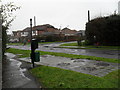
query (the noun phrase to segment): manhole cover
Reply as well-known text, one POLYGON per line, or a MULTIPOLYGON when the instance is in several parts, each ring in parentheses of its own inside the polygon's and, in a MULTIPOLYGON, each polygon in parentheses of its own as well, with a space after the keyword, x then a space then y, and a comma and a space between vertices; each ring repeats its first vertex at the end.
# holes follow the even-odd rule
POLYGON ((108 63, 98 62, 100 63, 96 63, 95 65, 100 66, 109 66, 109 64, 108 63))
POLYGON ((82 67, 81 70, 92 71, 97 70, 97 68, 93 67, 82 67))

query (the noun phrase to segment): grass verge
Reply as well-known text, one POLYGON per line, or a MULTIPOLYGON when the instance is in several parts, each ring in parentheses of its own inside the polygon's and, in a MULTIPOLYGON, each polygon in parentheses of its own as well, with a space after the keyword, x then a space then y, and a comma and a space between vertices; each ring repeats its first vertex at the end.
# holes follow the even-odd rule
POLYGON ((77 72, 63 69, 58 68, 54 67, 46 66, 41 66, 30 70, 31 73, 41 82, 43 87, 46 88, 118 88, 118 71, 120 72, 120 70, 119 70, 114 71, 103 77, 98 77, 90 75, 77 72))
POLYGON ((59 45, 61 46, 78 46, 78 44, 76 43, 68 43, 64 44, 59 45))
POLYGON ((80 46, 76 43, 67 43, 65 44, 61 44, 60 47, 55 47, 58 48, 63 48, 74 49, 101 49, 106 50, 104 49, 116 50, 120 50, 120 46, 96 46, 98 47, 92 46, 85 46, 87 45, 80 46), (65 47, 65 46, 79 46, 76 47, 65 47), (83 48, 83 47, 84 47, 85 48, 83 48))
MULTIPOLYGON (((81 55, 69 54, 63 53, 51 52, 41 51, 37 51, 40 52, 40 55, 51 55, 64 57, 76 59, 84 59, 95 60, 108 62, 119 63, 120 63, 120 62, 118 62, 120 59, 113 59, 109 58, 97 57, 93 56, 81 55)), ((24 50, 11 48, 6 51, 11 53, 18 54, 23 54, 18 56, 20 57, 29 57, 30 55, 30 50, 24 50)))

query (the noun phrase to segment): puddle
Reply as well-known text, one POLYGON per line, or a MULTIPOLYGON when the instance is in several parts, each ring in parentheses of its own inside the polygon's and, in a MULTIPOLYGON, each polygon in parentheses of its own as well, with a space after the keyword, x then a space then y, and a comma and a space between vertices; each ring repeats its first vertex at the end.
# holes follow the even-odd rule
POLYGON ((24 68, 23 69, 21 68, 20 67, 22 63, 19 61, 15 61, 17 60, 12 59, 13 62, 10 63, 14 66, 18 66, 15 68, 18 68, 20 72, 20 75, 24 77, 28 80, 31 80, 29 78, 24 75, 24 72, 28 69, 24 68))
POLYGON ((60 63, 56 65, 60 66, 67 66, 71 64, 69 63, 60 63))
POLYGON ((15 74, 17 75, 18 74, 27 79, 27 80, 31 80, 25 76, 24 73, 27 69, 25 68, 21 69, 23 68, 20 68, 20 67, 22 64, 23 63, 17 60, 13 59, 16 55, 10 53, 6 53, 4 54, 8 56, 7 57, 10 61, 10 66, 14 67, 16 71, 17 72, 19 72, 15 74))
POLYGON ((73 62, 86 62, 83 60, 73 60, 73 62))
POLYGON ((41 57, 47 58, 52 57, 53 57, 55 56, 47 55, 42 55, 41 57))
POLYGON ((10 59, 15 57, 17 55, 15 55, 11 53, 5 53, 5 55, 9 57, 6 58, 10 59))
POLYGON ((81 67, 81 70, 89 71, 93 71, 98 69, 95 67, 81 67))
POLYGON ((110 64, 102 62, 100 62, 93 65, 102 66, 109 66, 110 64))
POLYGON ((32 80, 30 79, 24 75, 24 72, 28 70, 24 69, 26 68, 22 69, 20 67, 20 70, 21 74, 19 75, 21 75, 27 79, 28 80, 32 80))

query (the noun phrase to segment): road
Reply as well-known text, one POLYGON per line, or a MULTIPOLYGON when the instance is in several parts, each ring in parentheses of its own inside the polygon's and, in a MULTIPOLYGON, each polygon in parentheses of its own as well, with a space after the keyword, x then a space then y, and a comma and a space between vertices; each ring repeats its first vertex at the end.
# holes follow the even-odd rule
MULTIPOLYGON (((58 52, 71 54, 82 55, 94 56, 99 57, 109 58, 113 58, 118 59, 120 54, 120 50, 107 50, 93 49, 73 49, 59 48, 53 48, 60 45, 62 43, 53 43, 55 44, 51 44, 39 45, 39 48, 37 50, 45 51, 54 52, 58 52)), ((20 49, 26 50, 30 50, 30 45, 29 45, 21 46, 23 45, 20 46, 21 45, 17 46, 13 45, 9 45, 8 47, 20 49)))

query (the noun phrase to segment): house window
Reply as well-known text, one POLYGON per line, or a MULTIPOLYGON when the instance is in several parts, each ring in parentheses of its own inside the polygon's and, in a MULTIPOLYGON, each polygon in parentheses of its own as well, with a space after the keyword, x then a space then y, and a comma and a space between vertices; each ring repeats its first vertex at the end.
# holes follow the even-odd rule
POLYGON ((37 31, 33 31, 33 34, 37 33, 35 32, 37 31))

